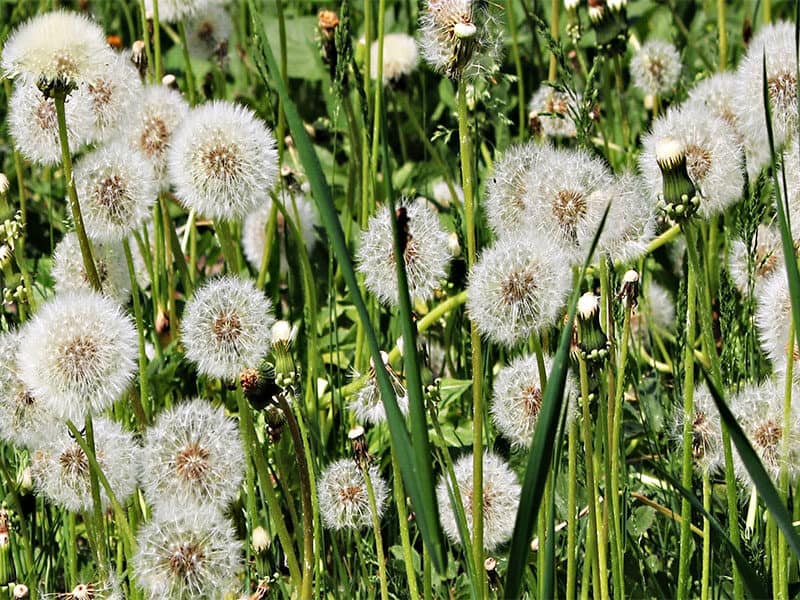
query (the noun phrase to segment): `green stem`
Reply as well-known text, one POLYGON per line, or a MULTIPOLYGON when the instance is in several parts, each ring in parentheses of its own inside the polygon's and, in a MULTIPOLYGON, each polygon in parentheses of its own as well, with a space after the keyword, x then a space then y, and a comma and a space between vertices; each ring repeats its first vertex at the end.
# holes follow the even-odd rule
POLYGON ((277 395, 280 407, 284 413, 293 441, 298 467, 303 515, 303 541, 304 545, 303 562, 303 573, 300 597, 304 600, 311 600, 313 588, 313 535, 314 529, 313 525, 311 496, 308 465, 303 441, 298 424, 284 393, 277 395))
MULTIPOLYGON (((245 497, 247 514, 246 515, 247 539, 251 541, 253 532, 259 521, 259 514, 256 502, 257 497, 253 464, 251 458, 255 451, 256 445, 251 433, 254 429, 250 407, 239 385, 236 392, 239 415, 240 432, 245 446, 247 460, 245 478, 246 493, 245 497)), ((251 545, 247 544, 248 565, 250 561, 251 545)))
POLYGON ((191 63, 191 59, 187 43, 184 21, 182 18, 178 23, 178 27, 182 50, 186 74, 186 86, 188 102, 190 106, 194 106, 196 103, 196 85, 193 71, 191 63))
POLYGON ((155 60, 155 66, 153 74, 154 78, 154 83, 159 84, 162 77, 162 61, 160 37, 159 0, 152 0, 153 16, 153 41, 155 60))
MULTIPOLYGON (((703 520, 703 538, 701 588, 701 600, 709 600, 710 594, 709 584, 710 580, 711 558, 711 534, 710 521, 704 517, 703 520)), ((703 491, 703 506, 706 511, 710 513, 711 509, 711 485, 708 471, 705 469, 702 475, 703 491)))
POLYGON ((511 35, 511 49, 515 67, 517 82, 517 98, 519 123, 518 138, 520 142, 524 139, 527 128, 526 110, 524 80, 524 75, 520 53, 516 15, 514 9, 514 0, 506 0, 506 7, 505 11, 507 18, 511 35))
POLYGON ((406 572, 407 581, 409 589, 409 597, 413 600, 418 600, 419 594, 415 570, 412 557, 412 549, 410 540, 409 529, 408 512, 406 504, 405 492, 401 474, 399 464, 394 446, 390 445, 391 453, 393 478, 394 482, 394 494, 398 512, 398 523, 400 531, 401 541, 406 572))
POLYGON ((728 55, 727 42, 726 15, 726 0, 717 0, 717 12, 718 16, 717 20, 717 24, 719 35, 719 71, 725 71, 727 68, 727 53, 728 55))
POLYGON ((432 600, 433 596, 432 589, 432 571, 431 558, 427 546, 423 545, 423 594, 424 600, 432 600))
MULTIPOLYGON (((141 303, 132 255, 128 239, 124 238, 122 243, 127 265, 131 287, 131 295, 133 300, 134 314, 138 337, 139 385, 138 405, 134 404, 134 409, 141 431, 147 426, 149 419, 145 408, 148 403, 148 390, 147 367, 148 361, 145 348, 145 333, 141 303)), ((138 396, 133 396, 135 402, 138 396)))
POLYGON ((275 237, 278 208, 277 203, 273 202, 265 229, 265 242, 257 277, 256 286, 259 290, 263 289, 266 280, 273 242, 275 237))
MULTIPOLYGON (((795 341, 795 333, 794 322, 791 318, 789 341, 787 347, 787 367, 785 376, 783 414, 783 431, 792 431, 792 397, 795 341)), ((778 566, 780 578, 780 587, 775 594, 780 598, 789 599, 788 586, 788 565, 789 561, 787 544, 785 537, 781 532, 778 536, 778 566)), ((780 490, 783 501, 788 505, 789 497, 789 467, 791 458, 791 436, 783 435, 781 440, 782 444, 782 456, 780 474, 780 490)))
POLYGON ((54 98, 59 134, 65 183, 67 190, 73 219, 87 277, 92 287, 97 291, 101 291, 102 287, 92 255, 92 248, 85 229, 72 171, 72 160, 69 148, 65 110, 66 91, 56 91, 54 98))
POLYGON ((236 274, 240 274, 240 265, 238 249, 233 239, 228 222, 221 220, 215 222, 215 227, 225 261, 230 272, 236 274))
MULTIPOLYGON (((288 79, 287 75, 288 69, 287 41, 285 19, 283 8, 283 0, 275 0, 279 37, 279 45, 280 57, 279 55, 281 77, 287 85, 288 79)), ((282 98, 279 98, 278 111, 278 120, 276 129, 276 133, 279 155, 279 165, 282 162, 284 150, 286 121, 282 98)))
POLYGON ((386 572, 386 562, 380 525, 380 521, 375 498, 374 488, 369 473, 369 469, 366 465, 362 465, 362 471, 364 478, 368 496, 371 517, 375 541, 381 596, 381 600, 389 600, 388 583, 386 572))
POLYGON ((576 560, 577 548, 576 543, 577 499, 577 446, 578 430, 577 421, 574 417, 569 423, 568 438, 568 483, 567 532, 567 542, 566 546, 567 558, 567 565, 566 600, 575 600, 577 579, 576 560))
MULTIPOLYGON (((553 40, 558 42, 559 34, 559 24, 561 0, 552 0, 551 5, 551 22, 550 33, 553 40)), ((551 51, 549 61, 548 80, 551 82, 555 82, 557 73, 557 62, 555 54, 551 51)))
MULTIPOLYGON (((68 574, 68 584, 71 589, 79 583, 78 576, 77 546, 76 523, 76 517, 74 512, 70 511, 65 511, 64 517, 66 544, 67 544, 66 553, 66 558, 68 574)), ((34 589, 34 585, 29 589, 34 589)))
MULTIPOLYGON (((472 356, 473 438, 473 488, 472 492, 473 558, 475 573, 479 583, 477 594, 479 600, 483 597, 483 583, 485 579, 483 533, 483 408, 481 337, 475 322, 470 322, 470 333, 472 356)), ((467 244, 467 263, 470 268, 476 261, 476 232, 474 198, 473 149, 469 126, 466 92, 466 81, 462 76, 458 83, 458 108, 459 140, 464 198, 465 223, 467 244)))

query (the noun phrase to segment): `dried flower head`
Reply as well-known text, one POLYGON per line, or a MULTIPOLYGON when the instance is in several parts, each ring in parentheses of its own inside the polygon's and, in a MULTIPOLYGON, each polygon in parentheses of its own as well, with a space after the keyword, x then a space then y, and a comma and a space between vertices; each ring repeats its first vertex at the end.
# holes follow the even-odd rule
POLYGON ((159 507, 172 504, 184 507, 192 505, 213 506, 223 510, 238 494, 245 468, 244 449, 236 422, 226 416, 223 408, 214 408, 209 401, 202 399, 192 399, 162 413, 145 435, 142 457, 142 486, 149 501, 159 507))
MULTIPOLYGON (((489 451, 485 451, 483 457, 483 496, 482 505, 484 532, 484 550, 491 551, 509 540, 513 532, 521 491, 516 475, 500 457, 489 451)), ((466 519, 467 529, 472 533, 473 456, 473 455, 469 454, 458 460, 453 467, 466 519)), ((442 526, 445 533, 454 544, 460 543, 459 531, 449 492, 450 480, 443 474, 437 487, 437 495, 442 526)))
MULTIPOLYGON (((414 38, 404 33, 389 33, 384 35, 382 78, 383 85, 395 84, 412 74, 417 68, 419 52, 414 38)), ((371 45, 370 75, 373 80, 377 79, 378 73, 378 40, 371 45)))
MULTIPOLYGON (((32 475, 36 489, 51 502, 68 510, 77 512, 92 510, 92 500, 89 459, 65 426, 59 425, 50 428, 48 438, 32 455, 32 475)), ((124 505, 137 486, 139 456, 140 450, 131 433, 127 432, 118 424, 104 417, 98 417, 93 422, 96 458, 117 499, 124 505)), ((104 510, 110 506, 110 500, 101 486, 101 504, 104 510)))
POLYGON ((765 108, 763 100, 763 61, 766 60, 766 84, 770 105, 776 150, 786 142, 797 130, 798 125, 797 98, 797 62, 795 46, 795 23, 785 21, 768 25, 762 28, 751 42, 745 55, 740 62, 737 74, 739 82, 735 103, 739 108, 738 116, 745 136, 758 139, 768 151, 768 141, 765 123, 765 108))
POLYGON ((131 148, 120 140, 99 148, 84 156, 75 166, 74 177, 83 212, 86 230, 90 237, 103 241, 121 241, 150 218, 151 210, 158 193, 158 185, 152 164, 140 151, 131 148))
POLYGON ((478 262, 473 266, 469 276, 467 307, 470 317, 476 324, 482 335, 490 341, 510 347, 528 338, 530 334, 554 323, 570 285, 570 273, 569 264, 563 253, 546 238, 532 238, 520 235, 501 238, 490 248, 483 252, 478 262))
MULTIPOLYGON (((511 442, 512 446, 519 448, 529 448, 533 440, 533 433, 542 408, 543 393, 536 355, 519 356, 502 368, 495 379, 490 410, 493 422, 500 433, 511 442)), ((568 408, 567 419, 575 418, 577 391, 572 379, 568 377, 564 390, 564 394, 568 408)), ((545 357, 544 362, 546 372, 550 372, 553 358, 545 357)))
MULTIPOLYGON (((24 157, 40 165, 49 166, 59 164, 62 159, 55 104, 53 98, 45 98, 34 82, 23 80, 17 82, 9 101, 8 114, 8 128, 17 148, 24 157)), ((81 92, 77 91, 68 98, 65 105, 68 144, 71 152, 75 152, 86 143, 92 134, 93 126, 93 117, 89 103, 81 92)))
MULTIPOLYGON (((448 248, 448 235, 440 223, 438 214, 423 205, 404 199, 396 208, 401 237, 405 236, 403 257, 407 274, 409 292, 412 297, 424 301, 429 300, 446 274, 446 268, 451 257, 448 248)), ((364 275, 366 287, 384 304, 393 305, 398 302, 398 289, 393 235, 389 207, 384 207, 370 219, 366 230, 362 231, 357 252, 358 270, 364 275)))
MULTIPOLYGON (((376 425, 386 420, 386 413, 378 384, 373 360, 370 358, 370 367, 363 385, 356 393, 348 408, 355 414, 357 421, 376 425)), ((388 354, 381 352, 381 356, 400 409, 404 415, 408 414, 408 398, 407 393, 398 373, 394 371, 388 361, 388 354)))
POLYGON ((658 40, 650 40, 641 46, 631 59, 630 66, 630 72, 634 85, 645 94, 652 95, 663 95, 671 93, 675 87, 679 79, 682 67, 680 56, 677 50, 672 44, 658 40))
POLYGON ((199 372, 208 376, 235 380, 243 369, 256 366, 269 351, 271 340, 271 328, 274 321, 271 302, 251 281, 234 276, 224 276, 210 281, 197 290, 186 305, 183 317, 182 332, 187 358, 197 366, 199 372))
POLYGON ((35 396, 41 400, 56 417, 82 423, 87 413, 102 412, 121 397, 136 371, 137 347, 137 334, 132 320, 111 300, 96 292, 82 291, 61 294, 44 304, 21 331, 20 347, 17 356, 21 378, 35 396))
MULTIPOLYGON (((694 390, 693 399, 694 409, 690 419, 692 435, 692 455, 694 468, 701 474, 709 474, 724 464, 722 449, 721 423, 720 416, 710 392, 704 384, 694 390)), ((683 437, 683 432, 687 417, 681 405, 676 406, 673 436, 676 444, 680 444, 683 437)))
POLYGON ((545 136, 556 138, 564 137, 571 138, 576 136, 577 132, 574 120, 574 115, 578 108, 581 98, 579 94, 573 97, 548 85, 542 85, 533 95, 528 105, 529 118, 535 130, 540 130, 545 136))
POLYGON ((144 87, 142 95, 126 119, 124 128, 127 143, 142 153, 152 165, 157 180, 161 189, 166 189, 170 186, 167 174, 167 152, 175 132, 182 122, 189 109, 188 104, 178 92, 161 85, 149 85, 144 87))
MULTIPOLYGON (((319 508, 324 526, 332 530, 357 529, 372 526, 372 520, 366 483, 363 472, 352 459, 339 459, 330 464, 323 472, 318 482, 319 508)), ((367 468, 374 493, 378 519, 383 513, 388 495, 388 486, 375 465, 367 468)))
MULTIPOLYGON (((110 242, 92 242, 93 259, 102 286, 103 294, 119 305, 125 305, 130 298, 130 280, 123 249, 120 243, 110 242)), ((55 281, 56 290, 59 294, 93 290, 84 266, 77 234, 70 232, 65 235, 55 248, 51 273, 55 281)))
POLYGON ((100 26, 84 16, 73 12, 61 10, 46 13, 33 17, 15 29, 6 40, 0 62, 4 74, 10 78, 21 76, 32 82, 41 81, 65 85, 86 83, 93 80, 108 62, 111 51, 106 44, 106 38, 100 26))
POLYGON ((263 202, 265 193, 273 188, 278 172, 277 163, 278 157, 273 134, 261 120, 249 109, 226 101, 211 101, 192 110, 176 132, 168 153, 169 173, 178 198, 187 208, 193 208, 201 214, 216 219, 239 220, 263 202))
POLYGON ((654 204, 664 190, 662 172, 658 163, 659 145, 666 139, 674 140, 685 154, 687 171, 692 183, 700 195, 699 214, 705 218, 721 213, 741 197, 744 182, 741 147, 735 133, 726 122, 710 114, 708 110, 696 104, 689 104, 676 109, 669 109, 666 114, 655 121, 651 132, 643 139, 643 148, 639 161, 639 168, 650 197, 654 204))
MULTIPOLYGON (((273 206, 271 197, 266 197, 261 205, 247 215, 244 219, 242 227, 242 245, 245 257, 255 271, 259 272, 266 242, 266 229, 273 206)), ((290 193, 282 188, 279 193, 280 201, 292 217, 295 225, 301 233, 306 249, 310 253, 313 249, 317 240, 316 228, 318 224, 317 212, 312 203, 302 192, 290 193)), ((276 229, 275 234, 280 243, 280 272, 285 273, 289 272, 288 251, 288 243, 294 243, 284 215, 279 210, 276 216, 276 229)))
POLYGON ((238 583, 237 574, 242 566, 242 543, 236 539, 232 525, 222 514, 210 507, 193 507, 190 511, 176 505, 173 510, 156 512, 152 521, 141 527, 137 537, 138 551, 133 558, 132 564, 137 583, 143 589, 150 600, 193 600, 197 598, 206 598, 210 600, 222 600, 228 592, 235 590, 238 583))
POLYGON ((489 3, 484 0, 428 0, 420 15, 418 43, 423 56, 433 69, 451 78, 473 77, 490 69, 498 59, 502 41, 495 28, 494 17, 489 11, 489 3))

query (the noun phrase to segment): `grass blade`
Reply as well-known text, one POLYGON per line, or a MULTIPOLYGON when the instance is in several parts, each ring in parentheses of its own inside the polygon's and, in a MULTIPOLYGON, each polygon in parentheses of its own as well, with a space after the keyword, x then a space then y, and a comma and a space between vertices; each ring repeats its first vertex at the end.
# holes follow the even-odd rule
POLYGON ((396 448, 401 472, 415 508, 420 515, 418 522, 423 539, 430 552, 434 566, 440 572, 444 572, 445 560, 443 537, 436 509, 435 496, 429 495, 433 488, 430 455, 422 471, 430 476, 420 474, 409 434, 381 358, 377 337, 359 289, 353 265, 328 184, 322 171, 319 159, 304 128, 302 120, 282 78, 279 69, 266 38, 264 27, 254 1, 250 0, 256 63, 261 77, 275 87, 282 101, 285 114, 300 159, 305 168, 314 199, 320 212, 321 219, 332 245, 354 305, 360 318, 365 325, 366 339, 375 365, 376 375, 386 412, 392 442, 396 448), (435 516, 430 518, 431 506, 435 516))
POLYGON ((572 332, 570 324, 574 322, 580 290, 580 282, 583 278, 593 255, 608 214, 610 203, 604 214, 594 238, 588 255, 569 300, 567 324, 561 332, 558 348, 548 378, 540 415, 535 428, 533 441, 529 454, 521 492, 521 497, 509 552, 509 557, 505 588, 506 597, 518 597, 526 565, 530 540, 542 499, 545 484, 552 462, 563 404, 563 392, 569 365, 569 354, 572 332))

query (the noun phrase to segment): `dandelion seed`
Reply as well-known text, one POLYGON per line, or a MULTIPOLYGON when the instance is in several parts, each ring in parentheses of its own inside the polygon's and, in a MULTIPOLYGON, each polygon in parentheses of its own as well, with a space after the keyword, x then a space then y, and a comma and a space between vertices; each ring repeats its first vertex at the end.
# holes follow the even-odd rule
POLYGON ((167 175, 167 152, 175 132, 182 122, 189 109, 188 104, 178 92, 161 85, 150 85, 144 87, 141 97, 125 120, 124 128, 127 143, 142 153, 151 164, 161 190, 169 189, 169 182, 167 175))
MULTIPOLYGON (((441 226, 438 215, 425 206, 404 199, 397 208, 401 235, 405 235, 403 257, 407 274, 409 292, 412 297, 424 302, 432 298, 433 294, 446 274, 446 268, 451 257, 448 248, 448 234, 441 226)), ((389 208, 385 207, 370 219, 366 230, 362 231, 357 255, 358 269, 364 276, 366 287, 385 305, 396 305, 398 301, 398 289, 394 243, 389 208)))
POLYGON ((533 239, 527 236, 510 236, 498 240, 493 247, 485 250, 470 272, 467 293, 467 305, 468 313, 482 335, 490 341, 510 347, 526 339, 533 333, 554 323, 568 291, 570 283, 570 273, 569 264, 562 252, 545 238, 533 239))
POLYGON ((673 91, 679 79, 682 67, 679 53, 673 45, 659 40, 651 40, 642 45, 632 58, 630 64, 630 72, 633 80, 633 84, 645 94, 654 96, 668 94, 673 91))
MULTIPOLYGON (((57 120, 55 101, 51 98, 45 98, 33 81, 18 81, 9 101, 8 128, 18 150, 28 159, 40 165, 49 166, 60 164, 62 159, 57 120)), ((65 113, 67 128, 67 136, 70 152, 74 153, 86 143, 92 134, 93 126, 93 116, 85 95, 76 90, 65 102, 65 113)))
MULTIPOLYGON (((517 448, 529 448, 532 442, 534 430, 542 409, 543 393, 540 379, 537 359, 535 354, 516 358, 500 370, 494 382, 490 412, 497 430, 517 448)), ((574 383, 568 378, 563 392, 568 401, 568 419, 574 419, 577 395, 574 383)), ((549 373, 552 365, 552 358, 544 357, 545 370, 549 373)))
POLYGON ((502 43, 500 37, 495 30, 494 17, 488 10, 488 3, 478 0, 428 0, 420 15, 418 43, 423 57, 432 68, 454 79, 464 76, 473 77, 490 69, 496 62, 499 56, 502 43))
MULTIPOLYGON (((266 242, 266 229, 273 206, 272 199, 267 197, 260 206, 248 214, 244 219, 242 227, 242 245, 245 257, 257 273, 260 268, 266 242)), ((317 213, 311 201, 303 194, 299 192, 292 195, 284 190, 280 190, 280 201, 292 217, 303 238, 306 249, 310 254, 316 244, 317 236, 316 228, 318 224, 317 213)), ((287 240, 292 239, 283 214, 279 210, 276 217, 276 234, 280 244, 280 273, 288 273, 289 269, 287 240)))
POLYGON ((16 28, 9 36, 5 43, 1 61, 4 74, 11 79, 21 75, 32 83, 42 80, 52 83, 79 84, 90 82, 98 76, 109 61, 111 51, 108 47, 101 27, 86 17, 77 13, 61 10, 35 16, 16 28))
POLYGON ((113 404, 124 392, 136 371, 137 359, 137 336, 134 324, 113 301, 95 292, 72 292, 59 295, 42 306, 20 332, 20 345, 17 356, 21 379, 35 396, 42 401, 56 417, 78 423, 82 422, 87 414, 101 412, 113 404))
MULTIPOLYGON (((356 393, 354 398, 348 406, 358 421, 375 425, 386 421, 386 415, 376 374, 373 360, 370 358, 370 366, 365 383, 356 393)), ((400 409, 404 415, 408 415, 408 398, 406 390, 397 373, 393 370, 388 361, 388 354, 381 352, 381 356, 400 409)))
POLYGON ((740 199, 744 183, 741 148, 735 132, 723 121, 699 106, 690 104, 680 108, 668 110, 667 114, 654 122, 652 130, 643 140, 643 148, 639 161, 639 166, 643 181, 648 189, 648 194, 654 204, 663 192, 663 179, 657 159, 659 144, 668 139, 674 140, 685 153, 688 175, 701 196, 699 210, 700 216, 707 218, 720 213, 740 199))
MULTIPOLYGON (((483 498, 482 502, 484 533, 484 550, 491 551, 507 542, 513 534, 515 519, 520 499, 521 489, 516 476, 506 463, 500 457, 486 450, 483 456, 483 498)), ((463 505, 468 531, 472 534, 473 455, 469 454, 458 460, 454 466, 455 477, 463 505)), ((442 526, 447 537, 455 544, 460 544, 459 530, 448 490, 451 481, 443 474, 437 487, 437 495, 442 526)))
MULTIPOLYGON (((384 86, 398 84, 405 78, 411 75, 417 68, 419 52, 414 38, 404 33, 388 33, 383 36, 383 57, 382 80, 384 86)), ((378 78, 378 41, 373 41, 371 48, 370 74, 372 81, 378 78)))
POLYGON ((222 510, 238 495, 245 468, 244 449, 236 422, 226 416, 223 408, 215 408, 205 399, 194 399, 161 413, 155 423, 146 433, 142 458, 142 482, 145 493, 149 501, 159 507, 174 505, 185 507, 192 505, 213 506, 222 510))
MULTIPOLYGON (((709 474, 713 472, 724 464, 722 449, 721 425, 720 416, 710 392, 706 386, 696 388, 693 397, 693 412, 690 416, 692 435, 691 441, 693 465, 700 474, 709 474)), ((680 444, 683 438, 683 433, 686 416, 682 406, 676 406, 673 434, 676 443, 680 444)))
POLYGON ((213 101, 193 109, 175 134, 168 156, 170 178, 176 189, 176 196, 188 208, 197 210, 201 214, 215 219, 238 220, 264 202, 265 193, 273 188, 278 172, 277 162, 278 158, 273 134, 253 112, 241 106, 224 101, 213 101))
POLYGON ((81 201, 86 230, 89 236, 100 241, 119 241, 126 237, 150 218, 151 210, 158 193, 158 186, 152 164, 143 154, 121 142, 113 142, 86 155, 76 164, 74 174, 77 190, 81 201))
POLYGON ((133 570, 137 582, 150 600, 193 600, 197 598, 207 598, 211 600, 222 600, 227 593, 235 589, 238 583, 237 573, 242 569, 242 543, 235 539, 232 525, 217 511, 208 507, 193 507, 189 511, 177 506, 172 511, 155 512, 153 520, 141 528, 137 537, 139 550, 133 558, 133 570))
POLYGON ((554 138, 563 137, 572 138, 576 136, 577 132, 573 116, 581 100, 580 94, 573 98, 568 94, 543 84, 534 94, 528 105, 529 119, 535 125, 534 129, 539 128, 545 136, 554 138))
MULTIPOLYGON (((35 488, 51 502, 72 512, 89 511, 92 507, 92 499, 90 475, 91 467, 88 458, 66 427, 60 425, 49 430, 48 441, 32 454, 32 472, 35 488)), ((137 484, 140 449, 129 432, 124 431, 120 425, 102 416, 93 420, 95 449, 97 461, 118 501, 124 505, 133 493, 137 484)), ((101 505, 104 510, 110 506, 110 500, 101 486, 101 505)))
MULTIPOLYGON (((364 528, 372 526, 372 520, 366 483, 361 469, 350 459, 339 459, 329 465, 323 472, 318 482, 319 508, 323 523, 327 528, 335 530, 364 528)), ((375 466, 370 466, 368 471, 373 488, 379 521, 383 513, 388 495, 388 485, 375 466)))
POLYGON ((269 351, 271 340, 270 330, 274 321, 271 302, 262 292, 256 289, 252 281, 233 276, 224 276, 210 281, 196 291, 185 307, 182 329, 187 358, 197 366, 199 372, 208 376, 229 379, 236 379, 243 369, 256 366, 269 351))
MULTIPOLYGON (((130 298, 130 279, 122 246, 118 243, 93 242, 92 247, 95 266, 102 286, 103 294, 117 304, 122 305, 126 304, 130 298)), ((56 291, 60 294, 72 292, 91 291, 92 287, 85 269, 77 235, 71 231, 65 235, 55 248, 51 273, 55 281, 56 291)))

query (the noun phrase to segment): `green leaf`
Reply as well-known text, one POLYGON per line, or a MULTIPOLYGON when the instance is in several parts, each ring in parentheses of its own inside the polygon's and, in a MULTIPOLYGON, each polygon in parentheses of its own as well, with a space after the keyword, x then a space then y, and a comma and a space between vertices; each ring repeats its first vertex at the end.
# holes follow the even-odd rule
POLYGON ((411 408, 413 445, 381 357, 377 337, 358 286, 352 259, 349 253, 340 221, 333 202, 330 189, 296 106, 292 100, 269 45, 266 41, 266 34, 254 1, 248 0, 252 19, 254 47, 257 51, 254 56, 260 76, 275 87, 282 101, 286 117, 300 160, 303 165, 324 226, 340 267, 352 301, 365 328, 366 340, 376 368, 376 375, 386 412, 392 443, 396 449, 401 472, 417 514, 417 522, 424 542, 429 549, 434 567, 443 573, 446 565, 443 534, 439 523, 426 425, 423 421, 421 433, 413 402, 411 408), (421 460, 425 447, 428 451, 424 465, 421 460))
MULTIPOLYGON (((564 388, 569 366, 569 352, 571 343, 572 327, 565 326, 561 333, 557 352, 555 356, 542 402, 542 409, 537 422, 522 485, 521 497, 510 547, 505 592, 507 597, 520 597, 520 590, 529 552, 529 544, 543 496, 544 487, 552 462, 555 447, 561 443, 556 438, 560 428, 558 426, 562 413, 564 388)), ((590 250, 569 300, 567 324, 574 322, 581 283, 593 255, 608 214, 610 203, 606 209, 592 243, 590 250)), ((551 571, 554 567, 551 561, 547 568, 551 571)))

